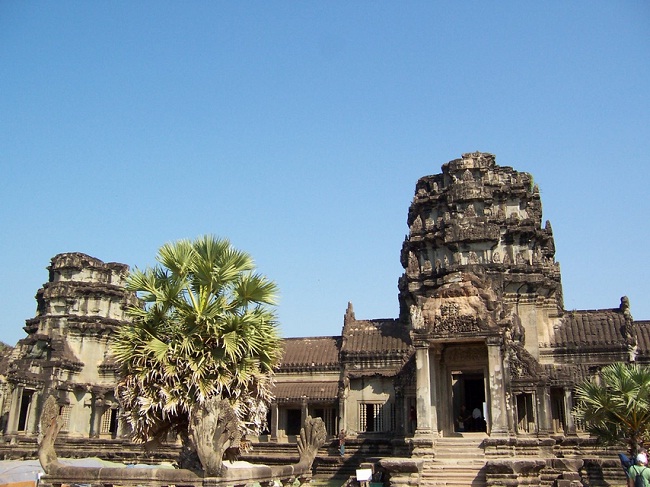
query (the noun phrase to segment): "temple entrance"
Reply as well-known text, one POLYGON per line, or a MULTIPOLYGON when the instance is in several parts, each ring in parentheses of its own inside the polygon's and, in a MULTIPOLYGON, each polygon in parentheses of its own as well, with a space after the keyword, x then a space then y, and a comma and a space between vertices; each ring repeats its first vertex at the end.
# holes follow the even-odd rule
POLYGON ((454 420, 454 432, 486 432, 486 423, 485 416, 487 412, 484 374, 481 372, 464 372, 456 371, 452 373, 452 393, 454 420))
POLYGON ((444 345, 442 352, 440 376, 441 386, 438 406, 438 427, 446 434, 473 432, 486 432, 489 425, 489 389, 487 389, 488 365, 487 346, 481 342, 472 343, 451 343, 444 345))

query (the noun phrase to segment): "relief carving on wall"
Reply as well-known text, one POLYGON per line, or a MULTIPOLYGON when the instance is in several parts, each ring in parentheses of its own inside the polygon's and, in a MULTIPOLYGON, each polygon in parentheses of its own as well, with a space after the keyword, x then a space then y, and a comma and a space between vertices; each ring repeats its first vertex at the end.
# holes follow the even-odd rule
POLYGON ((472 182, 474 181, 474 177, 469 169, 466 169, 461 176, 463 182, 472 182))
POLYGON ((410 315, 411 325, 413 329, 417 330, 421 330, 425 328, 425 320, 421 308, 415 305, 410 305, 410 315))
POLYGON ((459 345, 446 348, 444 352, 444 361, 446 365, 451 366, 455 365, 480 364, 487 362, 487 349, 485 345, 474 344, 470 345, 459 345))
POLYGON ((412 234, 413 233, 419 233, 421 232, 423 227, 421 217, 418 215, 413 222, 410 229, 412 234))
POLYGON ((538 380, 541 376, 543 371, 541 366, 538 362, 523 346, 520 342, 512 342, 506 346, 506 360, 508 361, 510 373, 512 379, 519 379, 538 380))
POLYGON ((411 251, 409 251, 408 256, 407 274, 410 276, 415 277, 419 274, 419 269, 420 271, 418 259, 415 254, 411 251))
POLYGON ((434 333, 455 334, 473 333, 481 331, 481 327, 476 316, 466 315, 461 315, 459 312, 460 306, 456 303, 443 303, 440 307, 440 317, 435 322, 433 326, 434 333))

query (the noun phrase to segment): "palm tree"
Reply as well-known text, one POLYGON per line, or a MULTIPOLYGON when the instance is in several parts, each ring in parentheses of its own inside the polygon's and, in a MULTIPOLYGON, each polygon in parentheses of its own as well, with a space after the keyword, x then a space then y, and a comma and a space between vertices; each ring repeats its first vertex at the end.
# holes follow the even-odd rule
POLYGON ((631 453, 635 456, 648 439, 650 424, 650 367, 636 364, 615 363, 602 368, 598 376, 584 382, 576 388, 577 405, 573 412, 576 419, 584 424, 587 431, 596 437, 605 445, 612 445, 627 442, 631 453))
MULTIPOLYGON (((134 269, 127 280, 127 288, 137 293, 143 303, 142 307, 132 307, 127 311, 133 320, 118 332, 112 351, 121 367, 122 378, 117 387, 117 393, 136 440, 146 442, 165 439, 170 432, 179 433, 187 446, 192 444, 188 433, 194 408, 227 400, 234 412, 240 435, 257 434, 265 426, 274 370, 280 358, 281 346, 274 310, 277 289, 276 284, 256 272, 253 260, 247 253, 234 249, 229 241, 211 236, 202 236, 193 241, 185 240, 163 245, 157 253, 157 266, 143 270, 134 269)), ((194 437, 193 450, 199 450, 194 437)))

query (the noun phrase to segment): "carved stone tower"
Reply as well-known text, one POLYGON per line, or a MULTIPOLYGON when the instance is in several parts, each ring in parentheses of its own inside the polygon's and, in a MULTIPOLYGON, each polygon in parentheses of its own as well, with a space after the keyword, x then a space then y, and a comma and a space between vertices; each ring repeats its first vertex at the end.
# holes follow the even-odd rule
POLYGON ((37 293, 37 316, 27 321, 24 329, 29 336, 17 342, 7 380, 11 386, 11 406, 8 412, 7 432, 11 435, 28 435, 37 433, 37 419, 45 398, 51 394, 56 396, 64 418, 63 436, 94 437, 108 437, 117 435, 117 403, 113 392, 117 379, 117 368, 110 352, 110 341, 116 330, 127 321, 126 310, 128 306, 138 304, 135 295, 124 288, 129 266, 116 263, 108 263, 81 253, 65 253, 54 256, 49 267, 49 280, 37 293))
POLYGON ((541 226, 542 212, 539 191, 529 174, 496 165, 494 155, 479 152, 467 154, 442 166, 442 174, 424 177, 417 182, 415 196, 408 213, 409 234, 402 247, 401 261, 405 271, 399 282, 400 317, 409 324, 418 362, 418 387, 431 382, 435 384, 431 397, 418 398, 418 413, 431 418, 431 424, 418 425, 424 433, 452 429, 452 411, 444 411, 444 418, 438 417, 450 394, 456 411, 462 406, 484 408, 493 433, 507 432, 512 427, 505 415, 506 401, 504 384, 509 382, 508 357, 527 365, 527 370, 538 370, 539 343, 562 312, 563 306, 559 266, 554 260, 555 247, 550 223, 541 226), (432 410, 427 412, 429 399, 432 410))
POLYGON ((421 310, 424 323, 442 332, 471 332, 481 319, 488 319, 488 315, 497 322, 513 312, 520 318, 530 347, 536 340, 533 332, 539 318, 538 313, 555 316, 563 309, 559 264, 554 261, 555 247, 550 222, 541 227, 542 212, 539 191, 531 175, 496 165, 494 156, 486 153, 471 153, 443 165, 441 174, 421 178, 417 183, 415 196, 408 213, 410 232, 403 245, 401 259, 405 272, 400 281, 400 300, 402 315, 409 314, 413 304, 421 310), (493 314, 497 308, 502 312, 498 315, 493 314), (473 297, 469 288, 476 289, 473 297))

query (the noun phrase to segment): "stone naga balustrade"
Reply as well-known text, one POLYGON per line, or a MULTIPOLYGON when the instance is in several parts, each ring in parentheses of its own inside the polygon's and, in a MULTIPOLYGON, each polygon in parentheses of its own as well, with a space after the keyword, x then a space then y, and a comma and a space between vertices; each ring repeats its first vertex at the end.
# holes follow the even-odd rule
POLYGON ((46 401, 41 418, 42 429, 45 433, 39 445, 39 460, 45 472, 38 485, 42 487, 57 487, 81 483, 94 487, 133 487, 143 485, 158 487, 172 486, 179 487, 202 487, 231 486, 238 487, 257 482, 263 487, 267 487, 278 482, 285 486, 292 484, 297 480, 302 484, 311 480, 311 468, 318 450, 325 442, 326 432, 322 419, 307 417, 298 440, 299 461, 295 464, 278 466, 255 465, 239 466, 224 464, 220 476, 206 476, 187 469, 91 467, 79 467, 64 465, 59 462, 54 447, 54 442, 62 424, 62 420, 58 413, 55 400, 52 396, 46 401))

